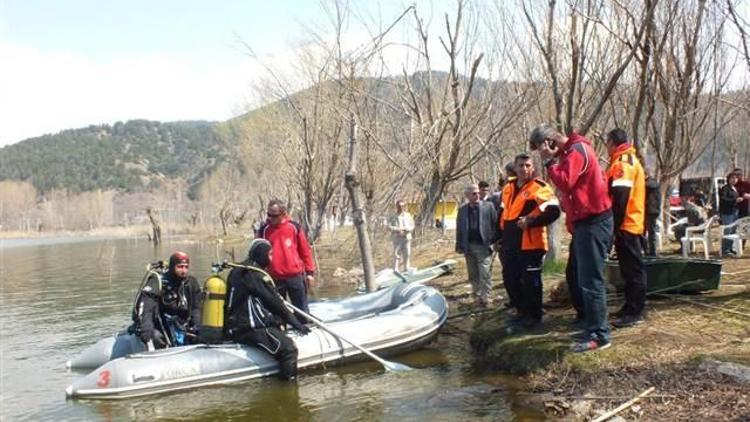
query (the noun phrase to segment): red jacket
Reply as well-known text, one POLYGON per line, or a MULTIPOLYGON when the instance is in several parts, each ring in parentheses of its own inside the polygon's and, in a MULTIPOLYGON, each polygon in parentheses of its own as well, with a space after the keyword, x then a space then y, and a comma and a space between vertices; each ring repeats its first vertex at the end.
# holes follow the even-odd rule
POLYGON ((595 152, 587 139, 576 133, 571 133, 559 156, 559 163, 550 165, 548 169, 550 179, 559 191, 559 196, 563 210, 566 214, 566 224, 571 232, 574 223, 592 216, 600 214, 612 208, 605 175, 600 166, 595 152))
POLYGON ((311 251, 306 235, 300 225, 287 217, 278 224, 274 225, 267 222, 259 228, 258 236, 269 241, 272 246, 273 257, 267 272, 275 279, 283 279, 306 274, 313 274, 316 270, 311 251))

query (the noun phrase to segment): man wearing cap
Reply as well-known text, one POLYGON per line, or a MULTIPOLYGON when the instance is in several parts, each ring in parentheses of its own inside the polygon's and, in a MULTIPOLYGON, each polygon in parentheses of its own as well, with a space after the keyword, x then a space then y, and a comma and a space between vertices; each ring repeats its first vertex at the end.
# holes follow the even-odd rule
MULTIPOLYGON (((294 221, 288 216, 286 206, 282 201, 275 199, 270 201, 267 207, 267 219, 257 232, 256 237, 264 239, 271 244, 274 258, 269 265, 268 271, 275 281, 278 292, 284 297, 288 297, 293 305, 305 312, 309 312, 307 296, 308 287, 314 283, 314 273, 316 269, 311 250, 306 234, 299 223, 294 221)), ((301 316, 297 316, 300 320, 307 321, 301 316)))
POLYGON ((200 284, 194 277, 188 274, 190 260, 187 254, 183 252, 175 252, 170 257, 167 271, 162 274, 155 272, 151 274, 137 295, 132 316, 134 324, 130 329, 150 348, 162 348, 181 345, 190 343, 196 336, 201 320, 202 293, 200 284))
POLYGON ((228 337, 236 342, 258 347, 272 355, 279 363, 279 372, 282 378, 292 380, 296 377, 298 351, 295 344, 280 328, 281 323, 287 323, 303 336, 311 332, 288 309, 275 289, 271 276, 265 272, 273 260, 272 245, 264 239, 254 239, 250 246, 244 268, 233 268, 228 277, 228 298, 225 304, 225 330, 228 337))

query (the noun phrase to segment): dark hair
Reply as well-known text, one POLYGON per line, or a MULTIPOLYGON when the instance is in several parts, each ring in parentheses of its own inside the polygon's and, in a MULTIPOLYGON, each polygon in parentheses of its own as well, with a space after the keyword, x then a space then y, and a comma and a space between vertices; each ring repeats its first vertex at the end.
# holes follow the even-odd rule
POLYGON ((627 133, 621 129, 617 128, 610 131, 607 136, 607 141, 610 141, 619 146, 620 145, 626 143, 628 140, 627 133))
POLYGON ((514 161, 513 160, 514 166, 519 160, 523 160, 525 161, 531 159, 530 155, 529 154, 524 152, 525 153, 521 153, 515 156, 514 161))
POLYGON ((478 182, 478 187, 481 188, 488 188, 490 187, 489 183, 483 180, 478 182))
POLYGON ((505 170, 507 177, 516 176, 515 167, 515 162, 510 162, 505 165, 505 170))

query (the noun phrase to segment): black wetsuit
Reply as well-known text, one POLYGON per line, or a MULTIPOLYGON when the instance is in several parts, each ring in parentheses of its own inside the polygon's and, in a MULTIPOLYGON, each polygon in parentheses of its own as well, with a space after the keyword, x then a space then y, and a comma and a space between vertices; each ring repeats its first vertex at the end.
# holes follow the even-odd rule
POLYGON ((239 343, 258 347, 272 355, 280 362, 280 375, 286 379, 292 379, 296 377, 298 352, 295 343, 280 330, 281 324, 288 323, 303 334, 310 332, 287 308, 273 286, 271 277, 261 270, 235 268, 230 273, 228 279, 228 296, 225 306, 225 331, 228 338, 239 343))
POLYGON ((155 348, 159 348, 190 343, 192 338, 184 333, 194 334, 200 325, 201 319, 202 291, 199 283, 194 277, 188 276, 180 281, 172 272, 168 272, 159 278, 155 273, 150 276, 136 298, 132 316, 134 324, 130 329, 145 343, 153 340, 155 348))

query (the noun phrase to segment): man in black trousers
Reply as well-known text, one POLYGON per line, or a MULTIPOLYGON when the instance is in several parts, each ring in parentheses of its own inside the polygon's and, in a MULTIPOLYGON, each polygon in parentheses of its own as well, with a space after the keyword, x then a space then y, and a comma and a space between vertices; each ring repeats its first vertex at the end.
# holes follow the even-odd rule
POLYGON ((610 157, 610 166, 607 173, 614 220, 614 242, 621 274, 625 284, 625 303, 620 311, 613 314, 619 319, 612 324, 617 327, 627 327, 643 323, 646 294, 646 274, 642 254, 641 238, 644 232, 646 187, 644 170, 637 157, 635 147, 628 141, 626 133, 620 129, 614 129, 607 134, 607 146, 610 157))

